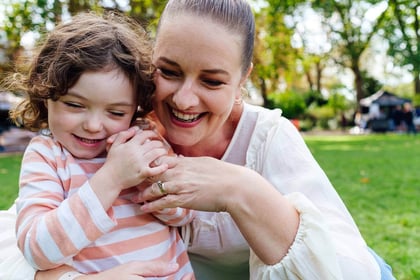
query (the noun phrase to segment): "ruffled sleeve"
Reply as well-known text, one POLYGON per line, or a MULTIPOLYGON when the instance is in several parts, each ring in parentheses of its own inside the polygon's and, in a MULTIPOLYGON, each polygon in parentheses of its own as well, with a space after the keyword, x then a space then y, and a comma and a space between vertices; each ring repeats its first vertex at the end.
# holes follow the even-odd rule
POLYGON ((379 267, 369 250, 352 217, 326 175, 312 155, 300 134, 290 121, 282 117, 280 110, 269 110, 261 108, 255 109, 258 113, 258 119, 248 149, 246 162, 248 167, 255 170, 270 182, 281 193, 288 196, 299 212, 301 221, 297 236, 288 253, 281 262, 273 266, 267 266, 261 265, 254 255, 251 262, 251 271, 258 276, 250 279, 342 279, 364 279, 369 280, 380 279, 380 272, 379 267), (277 273, 283 276, 276 278, 277 273), (289 196, 296 193, 300 195, 289 196), (337 263, 339 269, 337 273, 337 263))
POLYGON ((302 275, 306 279, 343 279, 336 257, 335 249, 332 243, 324 220, 321 214, 312 204, 309 200, 299 193, 293 193, 286 196, 291 203, 292 203, 300 214, 300 223, 297 235, 293 244, 282 261, 274 265, 267 265, 260 261, 256 255, 251 250, 250 263, 250 279, 284 279, 295 280, 302 279, 302 275))

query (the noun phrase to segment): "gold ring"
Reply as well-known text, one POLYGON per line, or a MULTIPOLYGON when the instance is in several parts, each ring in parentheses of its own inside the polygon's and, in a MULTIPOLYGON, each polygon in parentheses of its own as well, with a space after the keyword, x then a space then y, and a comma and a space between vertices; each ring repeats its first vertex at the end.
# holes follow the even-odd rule
POLYGON ((157 186, 158 186, 161 193, 163 195, 167 194, 166 189, 165 191, 164 183, 161 181, 157 181, 157 186))

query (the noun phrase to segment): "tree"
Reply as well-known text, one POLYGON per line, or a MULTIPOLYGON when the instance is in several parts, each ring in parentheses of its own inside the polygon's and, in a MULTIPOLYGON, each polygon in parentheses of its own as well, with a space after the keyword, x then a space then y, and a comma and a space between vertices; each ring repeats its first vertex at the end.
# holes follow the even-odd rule
POLYGON ((254 56, 254 70, 252 74, 251 79, 256 86, 260 89, 264 102, 265 107, 269 103, 268 98, 269 93, 278 92, 282 83, 285 83, 286 75, 293 71, 296 52, 291 45, 291 38, 292 30, 286 27, 283 15, 280 14, 276 6, 269 5, 262 8, 257 12, 255 12, 256 26, 256 38, 254 56))
POLYGON ((74 14, 80 11, 87 10, 100 10, 99 1, 82 1, 70 0, 66 1, 52 0, 28 0, 24 1, 8 0, 2 4, 5 6, 5 18, 2 23, 4 31, 1 46, 4 53, 4 61, 1 66, 3 72, 11 70, 16 61, 20 56, 23 51, 21 43, 23 37, 28 33, 36 34, 37 37, 43 36, 48 30, 47 25, 51 28, 57 23, 61 21, 66 12, 66 7, 70 14, 74 14))
POLYGON ((415 94, 420 96, 420 57, 419 53, 420 47, 420 2, 416 1, 398 0, 389 0, 390 9, 387 21, 390 23, 385 26, 385 36, 389 43, 388 53, 399 66, 407 66, 410 68, 414 78, 414 84, 415 94))
POLYGON ((31 32, 39 37, 45 34, 48 30, 52 28, 65 17, 69 17, 82 11, 97 11, 112 10, 124 13, 134 18, 145 26, 150 25, 153 30, 156 27, 158 19, 165 4, 165 1, 153 0, 132 0, 125 4, 117 0, 109 0, 105 1, 95 0, 27 0, 23 1, 15 0, 6 0, 2 3, 5 10, 5 18, 1 23, 3 32, 0 32, 0 53, 0 58, 3 57, 0 67, 0 79, 3 72, 9 72, 23 51, 21 44, 22 39, 27 33, 31 32))
POLYGON ((388 7, 382 0, 365 0, 347 1, 325 0, 314 0, 312 7, 317 11, 323 15, 326 20, 325 22, 329 27, 331 34, 334 57, 335 62, 347 68, 351 69, 354 75, 354 83, 356 91, 356 100, 358 101, 367 95, 363 88, 363 75, 360 63, 360 59, 363 53, 367 48, 373 36, 377 34, 380 29, 383 25, 386 18, 386 14, 388 7), (378 9, 382 7, 380 14, 373 19, 371 14, 369 13, 375 5, 378 9))

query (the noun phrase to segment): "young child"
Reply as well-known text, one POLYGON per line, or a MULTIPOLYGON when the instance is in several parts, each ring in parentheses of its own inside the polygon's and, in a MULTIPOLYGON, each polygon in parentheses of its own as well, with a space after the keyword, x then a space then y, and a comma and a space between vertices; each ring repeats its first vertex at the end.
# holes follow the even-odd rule
MULTIPOLYGON (((16 76, 13 85, 27 94, 27 99, 11 113, 12 119, 26 128, 42 133, 32 139, 24 154, 21 168, 19 197, 16 204, 18 215, 16 226, 18 245, 28 262, 36 269, 44 270, 67 264, 86 274, 98 272, 134 260, 159 260, 177 263, 180 268, 177 273, 167 279, 180 279, 193 273, 186 250, 175 226, 183 225, 193 219, 193 212, 178 208, 163 210, 152 215, 142 213, 139 206, 130 200, 137 191, 137 186, 150 177, 161 174, 169 166, 156 164, 155 160, 168 153, 168 149, 153 130, 142 130, 137 127, 129 128, 136 118, 151 112, 151 100, 154 89, 152 78, 151 47, 144 29, 129 19, 116 15, 100 16, 85 13, 74 17, 70 22, 58 25, 49 35, 34 59, 27 75, 16 76), (107 152, 107 137, 119 133, 107 152), (118 161, 111 155, 117 155, 125 161, 118 161)), ((164 191, 162 184, 158 183, 159 188, 164 191)))

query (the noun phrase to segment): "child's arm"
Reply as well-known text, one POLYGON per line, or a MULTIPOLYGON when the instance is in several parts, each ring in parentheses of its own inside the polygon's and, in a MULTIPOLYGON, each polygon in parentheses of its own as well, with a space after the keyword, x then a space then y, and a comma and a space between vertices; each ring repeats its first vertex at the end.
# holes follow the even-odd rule
POLYGON ((138 139, 134 138, 126 143, 121 138, 112 146, 105 164, 88 181, 85 174, 75 162, 69 163, 62 156, 61 148, 48 137, 37 137, 28 147, 23 159, 20 182, 20 190, 18 202, 17 238, 19 247, 30 264, 38 269, 49 269, 71 261, 72 257, 92 242, 108 232, 116 226, 111 205, 118 196, 121 190, 140 183, 144 178, 158 174, 166 170, 166 166, 148 167, 152 161, 166 152, 164 148, 146 161, 143 155, 154 148, 149 146, 156 144, 149 142, 144 145, 138 143, 138 139), (68 198, 65 190, 69 190, 69 182, 79 180, 77 189, 71 189, 71 194, 68 198), (138 166, 146 166, 144 170, 138 166))
POLYGON ((79 188, 68 191, 70 182, 78 179, 70 177, 74 170, 75 162, 67 162, 69 158, 63 158, 60 147, 47 137, 35 137, 29 145, 23 158, 20 179, 20 188, 17 203, 17 210, 18 216, 16 226, 18 245, 28 262, 37 269, 49 269, 71 261, 72 257, 94 240, 111 230, 115 225, 111 211, 108 213, 104 210, 99 201, 95 196, 87 180, 80 170, 79 183, 79 188))

